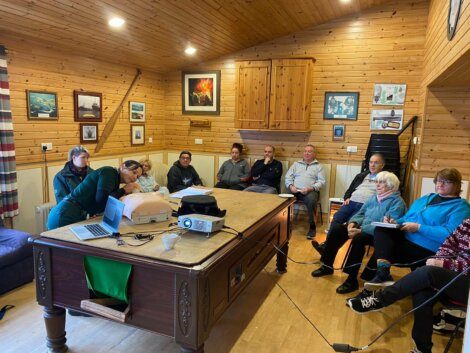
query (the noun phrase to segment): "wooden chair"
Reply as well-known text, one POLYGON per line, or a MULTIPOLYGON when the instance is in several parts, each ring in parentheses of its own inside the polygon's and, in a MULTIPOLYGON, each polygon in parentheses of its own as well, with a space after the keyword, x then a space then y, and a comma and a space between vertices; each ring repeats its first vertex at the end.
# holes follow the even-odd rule
MULTIPOLYGON (((317 225, 318 223, 318 217, 320 217, 320 224, 323 225, 322 213, 322 207, 320 197, 320 193, 319 191, 318 200, 315 211, 314 210, 314 215, 317 225)), ((304 202, 300 200, 296 200, 294 208, 294 220, 297 221, 300 207, 301 207, 306 210, 306 206, 304 202)))

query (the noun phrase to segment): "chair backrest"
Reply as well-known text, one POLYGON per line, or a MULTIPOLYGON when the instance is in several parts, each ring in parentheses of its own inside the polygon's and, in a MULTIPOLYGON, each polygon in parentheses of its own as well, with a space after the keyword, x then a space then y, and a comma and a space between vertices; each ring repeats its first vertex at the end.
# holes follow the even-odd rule
POLYGON ((167 186, 167 174, 170 168, 167 164, 159 163, 154 163, 151 170, 151 173, 154 177, 157 183, 161 186, 167 186))

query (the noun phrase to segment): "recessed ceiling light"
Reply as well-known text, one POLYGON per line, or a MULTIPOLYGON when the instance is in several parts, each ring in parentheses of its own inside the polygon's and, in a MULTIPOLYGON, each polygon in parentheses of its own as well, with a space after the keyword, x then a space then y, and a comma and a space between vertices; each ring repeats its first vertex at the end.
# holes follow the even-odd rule
POLYGON ((188 55, 192 55, 196 53, 197 50, 193 47, 190 46, 185 49, 185 53, 188 55))
POLYGON ((350 0, 340 0, 341 3, 346 3, 344 4, 349 3, 352 1, 350 0))
POLYGON ((114 17, 108 21, 108 24, 112 27, 122 27, 124 25, 125 21, 124 19, 118 17, 114 17))

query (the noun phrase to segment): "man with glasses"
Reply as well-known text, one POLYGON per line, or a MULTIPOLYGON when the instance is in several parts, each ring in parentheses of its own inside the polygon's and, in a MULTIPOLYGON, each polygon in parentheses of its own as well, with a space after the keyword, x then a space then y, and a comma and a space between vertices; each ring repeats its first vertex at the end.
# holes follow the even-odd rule
MULTIPOLYGON (((369 158, 369 169, 356 175, 344 195, 344 201, 342 207, 336 212, 330 225, 330 229, 335 224, 342 224, 349 221, 351 217, 355 215, 366 201, 372 196, 376 195, 376 190, 374 182, 377 174, 381 172, 385 165, 385 160, 382 154, 376 153, 369 158)), ((321 244, 312 239, 312 246, 322 255, 325 249, 326 241, 321 244)), ((329 234, 328 232, 327 239, 329 234)))
POLYGON ((175 161, 173 165, 168 172, 167 176, 168 180, 168 188, 171 193, 179 191, 191 186, 195 185, 197 186, 203 184, 199 176, 194 167, 190 165, 192 156, 189 151, 182 151, 179 156, 178 161, 175 161))

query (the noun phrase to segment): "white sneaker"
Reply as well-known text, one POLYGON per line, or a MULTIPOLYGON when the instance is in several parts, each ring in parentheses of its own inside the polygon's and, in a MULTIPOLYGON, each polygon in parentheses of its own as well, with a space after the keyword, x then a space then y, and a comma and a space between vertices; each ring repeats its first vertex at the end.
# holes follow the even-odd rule
POLYGON ((421 351, 416 348, 414 348, 408 353, 423 353, 421 351))

